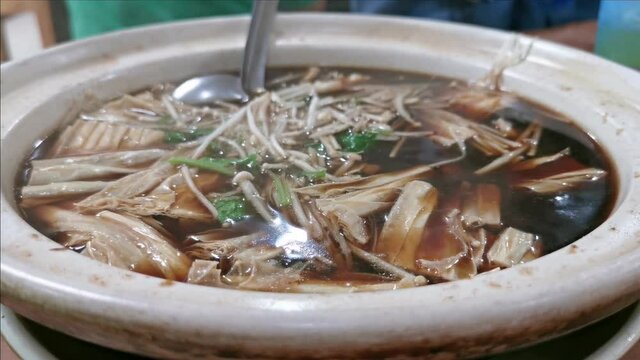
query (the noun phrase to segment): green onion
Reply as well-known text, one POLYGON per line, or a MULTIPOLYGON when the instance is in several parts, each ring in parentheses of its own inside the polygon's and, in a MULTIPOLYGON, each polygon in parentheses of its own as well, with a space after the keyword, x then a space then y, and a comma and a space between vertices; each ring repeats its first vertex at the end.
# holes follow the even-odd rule
POLYGON ((169 163, 173 165, 187 165, 187 166, 220 173, 224 175, 231 176, 235 174, 235 169, 232 162, 226 159, 216 159, 207 157, 203 157, 198 159, 194 159, 183 157, 174 157, 169 159, 169 163))
POLYGON ((256 154, 251 154, 249 155, 243 159, 235 160, 231 161, 237 166, 239 166, 245 168, 249 170, 254 169, 256 169, 258 165, 258 159, 256 154))
POLYGON ((164 140, 166 144, 167 143, 173 144, 177 143, 181 143, 194 140, 200 137, 207 135, 212 132, 212 129, 194 129, 187 131, 166 131, 164 140))
POLYGON ((212 201, 212 202, 218 213, 218 220, 221 222, 238 221, 249 215, 249 205, 243 197, 237 196, 231 196, 219 199, 212 201))
POLYGON ((324 169, 320 169, 322 170, 314 171, 304 171, 303 174, 306 177, 310 180, 320 180, 326 177, 326 170, 324 169))
POLYGON ((258 159, 256 154, 252 154, 242 159, 229 159, 221 158, 203 157, 195 159, 184 157, 174 157, 169 159, 169 163, 173 165, 185 165, 205 170, 217 172, 226 175, 231 176, 235 174, 237 167, 250 170, 258 168, 258 159))
POLYGON ((285 207, 290 205, 292 201, 292 196, 288 185, 285 180, 281 177, 273 174, 270 174, 273 180, 274 185, 275 189, 275 197, 276 205, 281 208, 281 207, 285 207))
POLYGON ((188 139, 185 133, 173 131, 168 131, 166 132, 165 133, 164 142, 169 144, 180 143, 188 141, 188 139))
POLYGON ((377 136, 377 134, 373 132, 365 132, 359 133, 347 132, 341 134, 337 136, 337 140, 341 146, 343 151, 351 152, 360 153, 365 151, 373 145, 377 136))

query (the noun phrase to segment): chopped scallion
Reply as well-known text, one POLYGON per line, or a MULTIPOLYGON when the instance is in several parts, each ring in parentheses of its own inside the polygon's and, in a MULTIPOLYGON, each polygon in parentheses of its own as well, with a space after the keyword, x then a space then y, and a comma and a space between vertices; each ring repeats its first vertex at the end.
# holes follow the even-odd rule
POLYGON ((275 189, 275 199, 277 207, 285 207, 290 205, 292 201, 291 193, 288 185, 284 179, 280 176, 275 175, 271 174, 271 175, 275 189))
POLYGON ((226 175, 231 176, 235 174, 237 166, 243 169, 252 170, 258 168, 258 159, 256 154, 252 154, 242 159, 231 159, 221 158, 203 157, 195 159, 184 157, 174 157, 168 160, 171 165, 185 165, 205 170, 217 172, 226 175))
POLYGON ((195 130, 183 131, 166 131, 164 141, 171 144, 177 143, 181 143, 194 140, 200 137, 207 135, 211 133, 212 129, 193 129, 195 130))
POLYGON ((310 180, 320 180, 326 177, 326 170, 324 169, 320 169, 322 170, 314 171, 304 171, 303 174, 306 177, 310 180))
POLYGON ((249 205, 243 197, 237 196, 230 196, 223 198, 219 199, 212 201, 212 202, 218 213, 218 220, 221 222, 237 221, 241 220, 249 214, 249 205))
POLYGON ((358 133, 350 132, 346 132, 337 136, 337 140, 341 146, 343 151, 351 152, 360 153, 365 151, 372 146, 376 139, 377 134, 373 132, 366 132, 358 133))
POLYGON ((224 175, 231 176, 235 173, 235 169, 232 162, 226 159, 218 159, 206 157, 201 158, 197 159, 193 159, 184 157, 174 157, 169 159, 169 163, 173 165, 185 165, 205 170, 217 172, 224 175))

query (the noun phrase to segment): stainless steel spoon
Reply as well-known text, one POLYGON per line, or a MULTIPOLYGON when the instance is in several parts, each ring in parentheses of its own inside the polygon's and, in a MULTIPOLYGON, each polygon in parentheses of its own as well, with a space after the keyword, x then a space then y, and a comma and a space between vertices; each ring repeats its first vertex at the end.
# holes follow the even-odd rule
POLYGON ((192 78, 179 85, 174 91, 172 95, 175 99, 182 101, 188 104, 197 105, 211 104, 217 100, 230 101, 247 101, 253 95, 264 91, 265 72, 269 42, 269 38, 277 10, 278 0, 255 0, 254 2, 251 21, 244 52, 243 62, 240 77, 227 74, 217 74, 192 78))

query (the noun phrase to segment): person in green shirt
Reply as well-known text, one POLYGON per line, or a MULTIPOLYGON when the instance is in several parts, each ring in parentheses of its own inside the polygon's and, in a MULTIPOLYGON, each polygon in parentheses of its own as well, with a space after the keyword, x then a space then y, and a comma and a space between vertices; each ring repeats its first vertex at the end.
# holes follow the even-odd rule
MULTIPOLYGON (((155 23, 202 17, 242 14, 250 13, 252 8, 253 0, 66 0, 71 36, 73 40, 121 29, 155 23)), ((279 9, 284 11, 291 10, 323 10, 325 0, 280 0, 279 9)))

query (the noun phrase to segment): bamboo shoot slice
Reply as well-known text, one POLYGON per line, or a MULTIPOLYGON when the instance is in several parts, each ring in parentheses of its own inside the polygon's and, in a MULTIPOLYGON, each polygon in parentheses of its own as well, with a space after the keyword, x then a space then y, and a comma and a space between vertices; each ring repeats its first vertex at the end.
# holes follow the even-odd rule
POLYGON ((404 188, 398 199, 392 208, 384 225, 377 243, 374 252, 385 254, 388 261, 396 265, 411 269, 415 267, 415 255, 421 239, 427 221, 437 202, 437 190, 428 183, 421 181, 410 181, 404 188))
POLYGON ((503 231, 487 253, 487 259, 492 262, 503 267, 510 267, 519 263, 523 260, 523 258, 532 248, 535 238, 534 234, 524 232, 514 228, 510 227, 503 231))
POLYGON ((500 189, 496 185, 490 184, 478 184, 471 195, 466 198, 463 204, 462 211, 462 218, 466 227, 478 227, 486 225, 493 226, 499 226, 501 223, 501 215, 500 210, 501 198, 500 189))

